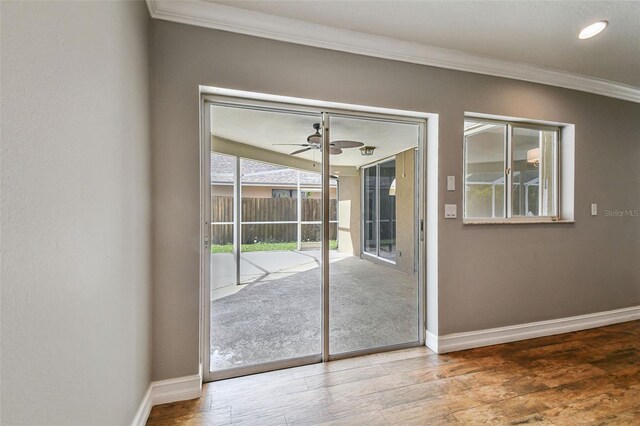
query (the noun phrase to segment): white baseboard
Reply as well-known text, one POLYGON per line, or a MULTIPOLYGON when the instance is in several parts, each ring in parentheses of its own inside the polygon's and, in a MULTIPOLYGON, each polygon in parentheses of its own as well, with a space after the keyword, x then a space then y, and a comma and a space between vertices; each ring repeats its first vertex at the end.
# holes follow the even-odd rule
POLYGON ((182 377, 160 381, 152 382, 144 396, 131 424, 134 426, 144 426, 146 423, 153 406, 161 404, 198 398, 201 396, 202 386, 202 372, 200 368, 200 373, 196 375, 182 377))
POLYGON ((438 336, 433 334, 429 331, 427 329, 426 334, 426 346, 433 351, 437 353, 439 353, 438 338, 438 336))
POLYGON ((137 411, 131 424, 133 426, 144 426, 146 423, 152 408, 152 402, 151 393, 153 382, 148 388, 137 411))
POLYGON ((577 316, 517 325, 438 336, 428 332, 426 336, 427 346, 435 352, 439 354, 474 348, 499 344, 571 332, 593 328, 640 319, 640 306, 626 308, 577 316))

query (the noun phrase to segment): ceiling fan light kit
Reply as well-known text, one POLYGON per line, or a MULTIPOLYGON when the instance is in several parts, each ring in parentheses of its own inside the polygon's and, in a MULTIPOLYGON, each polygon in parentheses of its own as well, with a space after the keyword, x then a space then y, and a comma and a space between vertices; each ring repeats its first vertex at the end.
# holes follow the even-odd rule
POLYGON ((364 146, 360 148, 361 155, 365 156, 369 156, 373 155, 375 148, 376 147, 370 146, 364 146))

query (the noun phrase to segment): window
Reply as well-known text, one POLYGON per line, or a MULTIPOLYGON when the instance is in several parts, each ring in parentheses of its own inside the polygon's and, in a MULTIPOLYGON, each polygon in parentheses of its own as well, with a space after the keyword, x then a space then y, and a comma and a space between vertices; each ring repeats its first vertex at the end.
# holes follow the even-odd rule
POLYGON ((558 201, 559 187, 558 157, 560 129, 556 127, 510 122, 493 121, 467 118, 464 123, 464 150, 465 154, 464 169, 464 219, 525 220, 530 219, 545 220, 557 220, 559 215, 558 201))
POLYGON ((297 196, 297 190, 281 189, 272 189, 272 198, 296 198, 297 196))

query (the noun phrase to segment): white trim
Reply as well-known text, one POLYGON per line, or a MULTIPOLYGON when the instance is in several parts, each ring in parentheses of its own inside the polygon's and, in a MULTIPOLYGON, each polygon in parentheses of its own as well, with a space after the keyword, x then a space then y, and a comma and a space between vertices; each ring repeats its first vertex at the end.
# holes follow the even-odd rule
POLYGON ((430 331, 426 330, 426 346, 430 349, 436 353, 439 353, 438 338, 438 337, 430 332, 430 331))
POLYGON ((386 37, 377 36, 246 10, 198 0, 146 0, 150 15, 154 18, 292 43, 381 58, 520 80, 577 90, 640 103, 640 88, 593 77, 529 65, 493 59, 420 43, 408 42, 386 37))
POLYGON ((640 319, 640 306, 633 307, 551 320, 516 325, 490 329, 436 336, 427 331, 427 346, 439 354, 474 348, 511 342, 583 330, 640 319))
POLYGON ((131 424, 133 426, 145 426, 147 421, 153 405, 152 402, 151 395, 152 383, 148 388, 144 396, 131 424))
MULTIPOLYGON (((231 100, 245 104, 264 106, 275 108, 297 107, 299 112, 304 110, 300 107, 308 107, 312 109, 303 112, 316 112, 326 111, 333 114, 351 114, 356 113, 373 114, 376 119, 389 119, 400 122, 420 123, 424 120, 439 116, 438 114, 415 111, 336 102, 314 99, 268 94, 264 93, 217 87, 212 86, 200 85, 199 90, 205 101, 215 102, 221 99, 231 100)), ((297 168, 304 171, 310 171, 305 169, 297 168)))
POLYGON ((481 218, 475 219, 476 218, 463 219, 463 225, 493 225, 497 224, 502 225, 519 225, 536 224, 574 224, 575 220, 555 220, 549 217, 546 221, 543 216, 538 219, 530 219, 530 217, 525 217, 521 219, 516 217, 517 218, 502 219, 481 218))
POLYGON ((439 197, 439 163, 438 159, 439 151, 439 116, 427 121, 426 168, 426 198, 421 207, 426 211, 424 227, 421 234, 421 239, 426 239, 426 329, 434 336, 438 336, 439 324, 438 292, 439 280, 439 238, 438 234, 439 226, 439 208, 440 204, 439 197))
POLYGON ((198 398, 201 396, 202 384, 202 377, 200 373, 196 375, 188 376, 160 381, 152 382, 151 389, 152 402, 154 406, 161 404, 198 398))
POLYGON ((150 385, 142 400, 131 424, 133 426, 142 426, 146 424, 150 413, 153 406, 168 403, 199 398, 202 390, 202 372, 200 374, 153 382, 150 385))
MULTIPOLYGON (((302 107, 306 107, 314 113, 320 112, 332 114, 372 118, 388 121, 418 124, 421 130, 421 135, 418 146, 420 150, 435 144, 435 153, 437 154, 437 125, 438 114, 404 110, 375 107, 363 105, 341 103, 310 99, 260 93, 200 85, 201 102, 201 110, 208 102, 223 103, 230 105, 239 104, 281 109, 291 112, 302 111, 302 107), (426 124, 427 141, 424 134, 426 124)), ((211 304, 205 303, 210 282, 201 275, 201 315, 200 322, 202 343, 200 348, 202 357, 207 365, 209 355, 207 339, 208 335, 208 310, 211 304)), ((424 315, 424 297, 421 301, 423 304, 419 314, 419 344, 423 345, 424 315)), ((205 382, 236 376, 241 374, 225 375, 204 371, 205 382)), ((208 141, 207 122, 201 124, 202 131, 201 138, 201 149, 205 152, 208 141)), ((429 287, 437 287, 437 274, 425 283, 429 287)), ((202 196, 201 210, 205 209, 209 205, 206 194, 202 196)), ((437 298, 433 298, 431 302, 433 306, 433 315, 437 318, 437 298)), ((424 294, 422 279, 424 271, 419 271, 420 289, 424 294)), ((209 261, 201 261, 204 266, 203 271, 209 265, 209 261)), ((437 247, 437 239, 429 236, 433 241, 434 247, 437 247)), ((208 174, 209 167, 203 167, 203 172, 208 174)), ((434 290, 427 287, 426 292, 432 294, 434 290)), ((255 368, 267 370, 264 364, 255 368)), ((432 159, 437 166, 437 155, 432 159)), ((437 222, 437 217, 433 217, 432 221, 437 222)), ((420 268, 424 268, 424 258, 420 268)), ((208 216, 201 211, 202 217, 208 216)), ((201 179, 206 182, 206 175, 201 179)), ((424 249, 419 255, 424 256, 424 249)), ((208 154, 202 156, 210 159, 208 154)), ((242 374, 250 374, 243 370, 242 374)), ((204 249, 203 254, 209 255, 204 249)), ((421 189, 424 193, 423 183, 421 189)), ((333 360, 333 355, 328 358, 333 360)), ((433 176, 437 178, 437 172, 433 176)))

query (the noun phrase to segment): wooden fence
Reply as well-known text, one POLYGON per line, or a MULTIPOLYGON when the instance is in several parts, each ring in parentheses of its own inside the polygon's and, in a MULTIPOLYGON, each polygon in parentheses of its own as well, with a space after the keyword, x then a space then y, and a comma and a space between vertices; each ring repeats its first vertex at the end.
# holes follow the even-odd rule
MULTIPOLYGON (((249 244, 257 242, 273 243, 278 242, 296 242, 298 229, 297 224, 298 219, 297 204, 297 198, 242 198, 241 210, 242 214, 242 244, 249 244), (257 224, 248 222, 293 222, 291 223, 265 223, 257 224)), ((211 222, 233 222, 233 197, 223 196, 211 196, 211 222)), ((320 222, 322 218, 322 199, 301 198, 301 222, 320 222)), ((212 244, 233 244, 233 224, 220 224, 212 226, 212 244)), ((301 241, 321 241, 321 224, 307 224, 301 223, 301 241)), ((333 199, 330 202, 330 220, 337 220, 337 200, 333 199)), ((330 224, 330 239, 337 239, 337 224, 330 224)))

